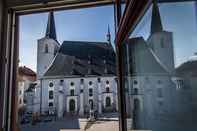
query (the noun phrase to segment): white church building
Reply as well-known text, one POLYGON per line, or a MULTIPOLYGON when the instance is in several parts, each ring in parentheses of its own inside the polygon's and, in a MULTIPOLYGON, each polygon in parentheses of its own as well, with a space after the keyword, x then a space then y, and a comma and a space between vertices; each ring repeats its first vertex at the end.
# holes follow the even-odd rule
POLYGON ((53 12, 50 12, 49 15, 47 28, 46 35, 42 38, 38 40, 37 57, 37 73, 39 84, 40 89, 39 93, 41 98, 39 111, 43 114, 52 114, 56 113, 60 117, 67 115, 73 114, 83 116, 91 111, 96 112, 99 114, 102 114, 106 112, 117 112, 117 89, 115 52, 111 44, 111 39, 109 28, 108 31, 107 38, 107 42, 99 42, 77 41, 65 41, 60 45, 57 40, 56 35, 55 23, 54 16, 53 12))

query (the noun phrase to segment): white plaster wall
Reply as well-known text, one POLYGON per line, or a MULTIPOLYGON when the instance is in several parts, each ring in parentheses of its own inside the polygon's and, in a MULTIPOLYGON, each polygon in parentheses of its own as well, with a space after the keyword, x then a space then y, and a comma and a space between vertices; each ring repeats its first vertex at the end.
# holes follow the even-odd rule
MULTIPOLYGON (((54 85, 54 106, 57 106, 58 102, 57 97, 58 99, 58 93, 60 85, 60 80, 63 80, 63 84, 64 102, 62 103, 65 112, 66 111, 67 113, 69 106, 68 108, 69 100, 73 97, 76 101, 76 111, 79 111, 80 105, 80 91, 81 87, 80 80, 83 79, 84 79, 83 99, 84 106, 84 110, 85 110, 85 106, 89 106, 89 99, 93 99, 94 103, 95 110, 98 110, 98 77, 85 77, 71 78, 61 77, 63 78, 46 79, 42 80, 42 108, 43 112, 48 110, 48 102, 49 104, 48 98, 49 96, 48 92, 49 84, 51 81, 54 85), (93 84, 92 84, 91 88, 93 88, 93 97, 89 97, 89 83, 91 80, 93 84), (69 96, 70 94, 70 89, 74 89, 75 91, 75 96, 69 96), (71 84, 69 83, 74 82, 74 86, 69 85, 71 84)), ((110 83, 110 91, 112 91, 112 93, 110 95, 111 99, 112 97, 111 101, 116 102, 117 91, 116 90, 117 86, 115 86, 116 82, 115 83, 115 78, 114 76, 110 77, 112 76, 108 77, 101 77, 101 83, 102 89, 101 87, 102 97, 102 106, 104 103, 103 92, 107 91, 106 90, 106 81, 108 80, 110 83)))

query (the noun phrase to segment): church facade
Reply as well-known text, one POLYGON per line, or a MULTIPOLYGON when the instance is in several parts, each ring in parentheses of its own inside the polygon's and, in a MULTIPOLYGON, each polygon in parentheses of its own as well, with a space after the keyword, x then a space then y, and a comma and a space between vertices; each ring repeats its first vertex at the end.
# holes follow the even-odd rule
POLYGON ((49 14, 46 36, 43 38, 38 40, 37 57, 37 74, 39 83, 40 91, 39 90, 40 98, 40 108, 36 108, 43 114, 57 114, 59 118, 67 115, 74 114, 78 115, 83 116, 91 112, 96 112, 101 115, 106 112, 115 112, 118 110, 117 105, 117 89, 115 52, 111 44, 110 37, 110 32, 108 28, 107 42, 99 42, 77 41, 65 41, 60 45, 57 40, 56 35, 54 15, 52 11, 49 14))

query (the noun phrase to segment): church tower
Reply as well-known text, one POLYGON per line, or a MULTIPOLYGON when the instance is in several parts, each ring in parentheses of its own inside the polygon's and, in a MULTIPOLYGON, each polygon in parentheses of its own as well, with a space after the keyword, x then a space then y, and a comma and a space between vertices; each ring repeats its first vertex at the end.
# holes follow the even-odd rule
POLYGON ((172 73, 173 72, 175 67, 174 66, 174 59, 173 42, 173 36, 172 32, 165 31, 163 28, 163 27, 160 14, 158 5, 156 1, 157 0, 154 0, 153 3, 152 10, 152 14, 151 27, 150 36, 148 39, 148 43, 150 47, 158 58, 159 58, 158 60, 160 61, 167 71, 172 73))
POLYGON ((48 16, 48 20, 46 32, 45 37, 38 40, 37 49, 37 69, 38 79, 40 79, 44 74, 47 69, 54 58, 58 50, 60 45, 59 44, 57 41, 56 34, 55 22, 54 17, 54 13, 52 12, 50 12, 48 16))

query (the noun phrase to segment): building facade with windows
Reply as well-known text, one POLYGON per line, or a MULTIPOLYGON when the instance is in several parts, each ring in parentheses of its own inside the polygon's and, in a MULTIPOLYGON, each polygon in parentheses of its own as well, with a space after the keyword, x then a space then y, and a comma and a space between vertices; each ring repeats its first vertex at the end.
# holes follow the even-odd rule
POLYGON ((28 93, 27 92, 29 88, 36 80, 36 73, 29 68, 24 66, 22 66, 18 68, 18 107, 20 111, 20 109, 24 110, 28 108, 28 101, 27 97, 26 97, 28 93))
POLYGON ((92 111, 97 113, 102 114, 106 112, 117 112, 117 88, 115 52, 111 44, 110 32, 108 27, 107 42, 99 42, 77 41, 65 41, 60 45, 57 40, 56 36, 54 16, 53 12, 50 12, 49 15, 46 36, 38 41, 37 67, 37 71, 39 83, 40 91, 40 109, 39 111, 43 114, 52 114, 57 113, 58 117, 62 117, 66 115, 74 114, 78 114, 82 116, 88 114, 92 111))

